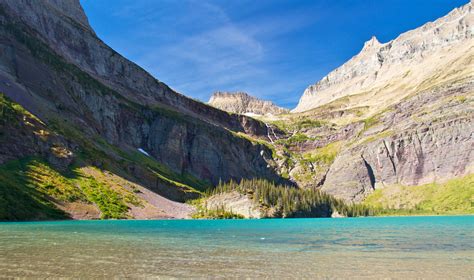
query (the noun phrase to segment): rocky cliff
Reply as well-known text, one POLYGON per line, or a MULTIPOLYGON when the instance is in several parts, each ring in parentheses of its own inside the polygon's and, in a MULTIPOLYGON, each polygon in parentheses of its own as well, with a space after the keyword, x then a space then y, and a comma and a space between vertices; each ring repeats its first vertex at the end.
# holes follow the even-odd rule
POLYGON ((322 190, 344 199, 359 202, 375 190, 397 185, 408 186, 414 186, 436 182, 441 183, 453 178, 462 177, 474 172, 474 109, 474 79, 460 85, 451 85, 432 91, 423 92, 396 105, 388 111, 377 116, 377 120, 369 127, 362 131, 359 139, 348 145, 337 157, 328 171, 322 190))
MULTIPOLYGON (((35 117, 47 128, 71 146, 71 160, 58 168, 68 170, 70 164, 90 165, 127 179, 174 200, 182 201, 195 196, 197 191, 223 180, 258 177, 280 179, 272 168, 272 151, 251 139, 266 139, 268 133, 266 124, 245 116, 232 115, 174 92, 165 84, 157 80, 137 65, 129 61, 102 42, 92 30, 78 0, 58 1, 54 0, 32 1, 0 0, 0 91, 35 117), (243 137, 238 134, 247 133, 249 137, 243 137)), ((2 149, 1 163, 29 156, 42 157, 46 154, 38 147, 30 147, 32 136, 18 138, 16 143, 3 139, 2 147, 13 144, 16 150, 2 149)))
POLYGON ((346 103, 346 107, 357 107, 368 106, 372 107, 385 106, 396 103, 406 96, 433 84, 443 82, 453 78, 449 74, 455 76, 460 71, 466 74, 472 74, 474 70, 470 68, 461 67, 460 62, 468 58, 472 51, 474 36, 474 19, 473 4, 470 3, 454 10, 444 17, 402 34, 398 38, 386 43, 381 43, 374 37, 365 43, 362 51, 340 67, 331 72, 319 82, 307 88, 293 112, 303 112, 334 101, 343 97, 352 96, 354 100, 346 103))
MULTIPOLYGON (((365 44, 362 52, 306 91, 293 115, 265 101, 242 94, 217 93, 210 102, 214 107, 195 101, 175 92, 103 43, 92 30, 78 0, 57 0, 27 1, 0 0, 0 219, 119 218, 189 217, 194 207, 180 203, 198 197, 221 181, 260 178, 266 192, 262 199, 254 194, 262 189, 249 180, 250 184, 237 193, 215 197, 208 205, 247 215, 250 209, 253 217, 261 216, 248 201, 251 196, 263 211, 276 210, 269 216, 299 217, 330 216, 338 206, 345 214, 366 215, 364 208, 350 207, 334 197, 351 202, 362 202, 379 189, 393 197, 397 189, 428 183, 442 183, 474 173, 474 81, 473 3, 457 9, 443 18, 401 35, 391 42, 382 44, 374 38, 365 44), (274 188, 266 181, 285 182, 286 186, 274 188), (261 121, 242 115, 246 113, 259 114, 261 121), (295 197, 300 201, 296 208, 295 197)), ((466 193, 474 191, 470 185, 466 193)))
POLYGON ((289 112, 289 110, 279 107, 270 101, 262 100, 249 95, 243 92, 237 92, 233 93, 229 92, 215 92, 211 97, 208 104, 212 106, 228 112, 239 114, 248 115, 275 115, 287 113, 289 112))
POLYGON ((240 160, 247 162, 242 166, 253 166, 261 174, 268 174, 267 162, 260 156, 260 150, 265 149, 233 135, 229 130, 263 137, 267 136, 266 125, 244 116, 233 116, 182 96, 155 79, 138 66, 125 59, 103 43, 90 29, 78 1, 67 1, 51 10, 55 0, 33 5, 28 1, 5 1, 1 2, 3 11, 2 78, 11 85, 0 88, 3 92, 45 121, 56 119, 67 119, 72 127, 77 127, 89 134, 98 134, 111 144, 136 149, 141 147, 157 159, 179 173, 190 173, 196 177, 216 182, 220 179, 237 178, 244 174, 257 174, 250 169, 240 171, 240 160), (225 154, 238 156, 229 162, 221 156, 225 154))
POLYGON ((277 142, 280 172, 302 187, 319 188, 325 192, 347 201, 363 202, 366 197, 378 189, 396 190, 395 186, 416 186, 433 183, 443 183, 456 178, 462 178, 474 172, 474 137, 473 133, 474 107, 474 13, 473 2, 454 10, 444 17, 401 35, 393 41, 383 44, 373 38, 365 44, 362 52, 334 71, 317 84, 307 89, 293 113, 274 122, 292 136, 277 142))

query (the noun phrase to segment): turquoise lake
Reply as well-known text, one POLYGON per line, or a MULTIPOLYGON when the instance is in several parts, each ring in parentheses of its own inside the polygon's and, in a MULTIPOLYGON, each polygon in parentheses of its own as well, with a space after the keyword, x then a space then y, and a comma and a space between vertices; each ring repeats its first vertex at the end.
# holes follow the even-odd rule
POLYGON ((454 217, 394 217, 372 218, 316 219, 221 220, 169 220, 147 221, 79 221, 0 223, 0 277, 29 277, 33 278, 58 277, 97 278, 125 277, 138 278, 207 278, 317 278, 372 278, 376 279, 385 278, 459 279, 474 278, 474 216, 458 216, 454 217))

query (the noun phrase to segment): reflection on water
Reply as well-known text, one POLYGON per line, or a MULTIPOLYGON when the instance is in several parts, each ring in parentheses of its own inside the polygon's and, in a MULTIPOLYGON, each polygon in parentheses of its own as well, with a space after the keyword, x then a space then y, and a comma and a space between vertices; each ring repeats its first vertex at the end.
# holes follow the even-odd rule
POLYGON ((320 278, 423 278, 432 279, 473 278, 474 248, 474 217, 407 217, 399 218, 320 219, 264 220, 191 221, 85 221, 18 223, 0 223, 0 275, 4 277, 56 277, 60 276, 89 278, 98 277, 185 277, 320 278))

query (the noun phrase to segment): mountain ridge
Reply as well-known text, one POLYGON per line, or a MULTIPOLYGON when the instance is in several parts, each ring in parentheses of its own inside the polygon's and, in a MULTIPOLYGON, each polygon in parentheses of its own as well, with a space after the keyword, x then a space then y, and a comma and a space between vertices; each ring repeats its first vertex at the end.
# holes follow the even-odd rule
POLYGON ((276 115, 290 112, 289 110, 278 106, 273 103, 273 102, 260 99, 252 96, 244 92, 215 92, 210 98, 208 104, 212 106, 228 112, 239 114, 248 115, 254 114, 257 115, 276 115))
MULTIPOLYGON (((264 123, 245 116, 233 115, 185 97, 154 78, 140 67, 124 58, 102 42, 89 27, 79 1, 68 0, 51 9, 56 0, 45 1, 34 5, 29 1, 0 0, 0 90, 9 100, 3 108, 10 110, 19 106, 25 108, 8 123, 2 123, 1 131, 20 136, 15 140, 3 137, 0 164, 7 164, 8 168, 2 169, 0 192, 21 191, 34 187, 39 190, 41 205, 74 211, 64 206, 70 203, 48 193, 47 182, 33 179, 42 173, 54 174, 55 182, 63 182, 65 189, 79 189, 85 196, 72 196, 74 204, 85 211, 92 205, 102 208, 97 211, 106 218, 146 217, 147 205, 153 205, 147 217, 189 217, 190 207, 184 207, 188 213, 174 213, 156 203, 166 198, 180 203, 199 196, 205 189, 222 180, 259 177, 282 180, 272 168, 272 150, 251 137, 266 139, 269 129, 264 123), (92 186, 101 186, 97 190, 110 200, 98 201, 92 186), (128 198, 138 196, 145 210, 139 211, 133 200, 128 198), (27 120, 27 115, 33 115, 44 127, 27 120), (56 134, 62 141, 50 142, 56 134), (55 151, 65 151, 67 160, 62 159, 63 154, 55 151), (8 181, 23 185, 12 187, 8 181), (23 178, 14 182, 7 178, 23 178), (33 168, 31 173, 25 173, 25 169, 33 168), (106 214, 117 209, 112 215, 106 214), (244 138, 240 134, 251 135, 244 138)), ((22 216, 11 215, 19 219, 48 219, 48 214, 26 208, 26 203, 22 216)), ((1 213, 13 213, 12 207, 20 202, 14 200, 23 197, 16 193, 9 196, 8 204, 0 203, 1 213)))
MULTIPOLYGON (((474 172, 474 144, 472 135, 474 114, 474 46, 472 27, 473 11, 471 3, 426 26, 426 37, 414 36, 423 28, 400 35, 407 40, 382 44, 374 37, 365 43, 361 52, 315 87, 322 91, 333 90, 334 96, 328 95, 301 112, 266 114, 268 110, 281 110, 269 102, 255 99, 246 94, 218 94, 215 99, 224 98, 223 106, 219 109, 191 99, 175 91, 103 43, 90 27, 78 0, 45 0, 36 6, 29 1, 0 0, 0 144, 0 195, 0 219, 61 219, 188 218, 197 213, 217 213, 217 217, 234 217, 223 204, 231 203, 245 213, 249 210, 265 211, 267 217, 311 217, 367 214, 373 211, 364 205, 365 201, 412 208, 423 202, 423 192, 434 188, 419 188, 415 202, 391 203, 399 191, 404 191, 404 199, 413 197, 410 186, 448 182, 458 179, 451 189, 461 185, 465 197, 470 191, 470 178, 464 186, 462 180, 474 172), (261 113, 258 119, 242 115, 250 111, 261 113), (211 198, 217 184, 220 196, 211 198), (207 209, 208 199, 216 209, 207 209)), ((464 206, 463 211, 473 210, 464 206)))
MULTIPOLYGON (((432 22, 427 23, 418 28, 403 33, 396 38, 386 43, 381 43, 374 37, 365 43, 362 51, 341 66, 331 72, 317 83, 307 88, 303 94, 296 108, 291 112, 303 112, 329 103, 345 96, 360 94, 372 90, 381 90, 385 96, 392 96, 398 100, 394 88, 383 88, 390 79, 398 81, 397 86, 408 84, 412 86, 421 85, 424 80, 433 73, 425 73, 424 69, 432 69, 432 66, 416 67, 420 61, 429 61, 433 65, 438 64, 437 58, 441 55, 450 55, 454 61, 464 53, 460 51, 458 54, 449 54, 449 47, 454 46, 463 41, 468 46, 472 46, 472 41, 474 37, 473 16, 473 3, 471 2, 461 7, 455 9, 446 15, 432 22)), ((377 106, 369 96, 365 100, 356 105, 362 106, 366 104, 370 106, 377 106)), ((451 62, 446 58, 447 66, 451 62)))

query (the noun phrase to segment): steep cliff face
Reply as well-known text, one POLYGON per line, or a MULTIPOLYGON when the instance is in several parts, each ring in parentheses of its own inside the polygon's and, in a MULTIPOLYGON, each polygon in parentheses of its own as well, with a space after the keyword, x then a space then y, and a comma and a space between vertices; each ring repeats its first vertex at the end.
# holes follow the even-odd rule
POLYGON ((395 190, 401 186, 416 186, 433 183, 443 183, 455 178, 462 178, 473 172, 474 160, 473 110, 474 106, 474 9, 472 2, 451 12, 446 16, 412 31, 403 34, 389 43, 382 44, 374 37, 364 45, 363 51, 306 91, 293 113, 275 123, 285 128, 291 137, 279 141, 277 145, 281 158, 277 162, 282 172, 301 187, 318 188, 338 198, 353 202, 361 202, 377 189, 395 190))
POLYGON ((259 136, 266 135, 266 128, 262 124, 243 116, 239 117, 229 115, 204 104, 188 98, 172 90, 165 84, 157 80, 137 65, 129 61, 102 42, 95 34, 87 23, 87 19, 78 0, 56 1, 42 1, 41 4, 24 1, 3 0, 2 4, 11 17, 24 24, 34 33, 34 38, 43 42, 64 60, 76 66, 82 71, 90 75, 97 81, 113 90, 126 99, 131 102, 148 107, 159 106, 165 106, 213 124, 225 127, 234 131, 240 131, 259 136), (250 124, 247 126, 242 125, 242 120, 250 124))
MULTIPOLYGON (((222 180, 249 178, 262 178, 274 181, 292 181, 301 188, 320 189, 327 193, 350 202, 360 202, 377 189, 441 182, 474 173, 474 82, 473 3, 469 4, 432 23, 404 34, 384 45, 373 38, 365 44, 362 52, 307 91, 292 115, 270 103, 242 94, 217 93, 209 102, 219 110, 181 95, 114 51, 97 38, 77 0, 46 0, 35 2, 24 0, 0 0, 0 193, 8 199, 0 201, 0 219, 111 218, 189 217, 192 207, 178 203, 200 196, 204 190, 222 180), (258 114, 264 122, 242 115, 246 113, 258 114), (25 210, 23 204, 32 206, 25 210)), ((231 204, 247 213, 250 205, 245 197, 235 195, 222 203, 231 204)), ((327 204, 322 212, 331 214, 327 204)))
MULTIPOLYGON (((59 219, 137 218, 141 219, 160 218, 186 218, 194 211, 193 207, 166 199, 158 194, 160 186, 148 185, 155 189, 155 193, 129 179, 124 178, 122 174, 118 175, 106 170, 124 169, 128 165, 119 161, 115 161, 102 153, 95 155, 96 159, 108 164, 100 169, 92 165, 87 154, 91 152, 90 147, 85 149, 79 147, 76 139, 68 139, 52 130, 43 122, 19 105, 0 94, 0 220, 26 220, 59 219)), ((180 193, 179 189, 175 186, 175 193, 180 193)), ((165 187, 170 188, 173 184, 169 184, 165 187)), ((180 191, 184 193, 185 187, 180 191)))
POLYGON ((270 101, 262 100, 251 96, 246 93, 242 92, 237 92, 233 93, 229 92, 215 92, 211 97, 208 103, 212 106, 228 112, 239 114, 272 115, 284 114, 289 112, 289 110, 279 107, 270 101))
POLYGON ((402 34, 397 38, 387 43, 381 43, 374 37, 365 44, 361 52, 346 63, 329 74, 316 84, 307 88, 293 112, 303 112, 331 102, 343 97, 352 96, 358 96, 351 102, 346 102, 346 108, 366 106, 373 107, 388 106, 397 102, 406 96, 422 89, 429 85, 446 81, 457 75, 461 72, 473 74, 474 70, 461 67, 462 62, 472 57, 474 42, 474 5, 470 3, 462 7, 456 9, 447 15, 433 22, 428 23, 419 28, 402 34), (451 69, 456 69, 452 74, 451 69))
POLYGON ((378 116, 377 120, 373 127, 364 131, 359 139, 340 154, 330 168, 323 186, 322 190, 344 199, 359 202, 375 190, 397 185, 412 186, 436 182, 441 183, 453 178, 465 176, 474 172, 474 106, 474 84, 471 80, 460 85, 452 85, 432 91, 421 93, 398 104, 386 112, 378 116))
MULTIPOLYGON (((73 146, 73 158, 81 158, 81 164, 90 164, 127 178, 169 198, 181 201, 196 195, 187 188, 201 189, 223 180, 258 177, 280 180, 272 168, 272 151, 265 146, 236 134, 245 133, 256 138, 266 139, 268 133, 266 124, 245 116, 233 115, 187 98, 171 89, 105 45, 93 32, 78 1, 72 0, 63 1, 47 0, 37 2, 0 0, 0 91, 40 119, 43 124, 73 146), (83 153, 89 158, 82 160, 83 153)), ((7 149, 2 149, 1 162, 26 156, 40 156, 44 155, 38 147, 30 147, 24 142, 17 145, 20 152, 14 153, 7 149)))
MULTIPOLYGON (((366 197, 378 189, 387 189, 382 194, 389 194, 393 197, 400 186, 416 186, 433 183, 442 184, 454 178, 462 178, 474 172, 474 121, 474 77, 467 77, 458 81, 438 85, 408 97, 399 102, 368 117, 358 114, 358 111, 342 110, 337 107, 322 107, 305 114, 292 114, 279 122, 287 126, 289 131, 293 131, 293 136, 275 142, 281 158, 277 161, 284 174, 301 187, 318 188, 336 197, 352 202, 363 202, 366 197)), ((472 185, 470 192, 474 192, 472 185)))

